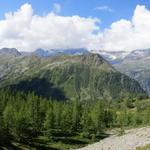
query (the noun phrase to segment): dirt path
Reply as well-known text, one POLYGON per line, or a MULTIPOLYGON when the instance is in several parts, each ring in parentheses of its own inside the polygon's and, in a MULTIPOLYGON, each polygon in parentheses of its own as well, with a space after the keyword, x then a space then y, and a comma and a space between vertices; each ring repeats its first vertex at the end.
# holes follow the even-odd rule
POLYGON ((143 146, 147 144, 150 144, 150 127, 145 127, 143 128, 133 129, 126 131, 126 134, 122 136, 119 136, 113 135, 101 141, 83 148, 79 149, 80 150, 134 150, 137 148, 135 147, 143 146))

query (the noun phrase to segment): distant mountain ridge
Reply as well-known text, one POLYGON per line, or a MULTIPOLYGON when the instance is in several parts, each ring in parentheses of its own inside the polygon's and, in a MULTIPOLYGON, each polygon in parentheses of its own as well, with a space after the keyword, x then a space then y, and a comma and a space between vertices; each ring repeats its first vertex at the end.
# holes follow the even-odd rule
MULTIPOLYGON (((147 49, 143 50, 135 50, 131 52, 119 51, 118 52, 114 51, 109 52, 100 50, 101 51, 90 51, 93 53, 97 54, 97 52, 110 63, 118 70, 123 73, 138 81, 144 89, 150 93, 150 49, 147 49)), ((13 48, 4 48, 0 50, 0 64, 4 66, 0 66, 1 75, 0 73, 0 79, 7 75, 8 72, 11 72, 12 69, 11 64, 15 63, 16 59, 20 60, 22 59, 23 60, 28 58, 28 62, 31 57, 38 60, 39 58, 48 59, 48 57, 53 57, 65 55, 70 55, 77 56, 86 54, 90 54, 90 52, 86 49, 82 48, 76 49, 59 49, 55 50, 55 49, 48 50, 38 49, 33 52, 19 52, 17 49, 13 48), (12 61, 10 64, 9 61, 12 61)), ((24 69, 28 69, 28 66, 25 68, 24 69)), ((23 61, 22 61, 19 63, 23 63, 23 61)), ((20 65, 22 64, 18 64, 16 65, 20 65)), ((19 73, 21 72, 15 71, 19 73)), ((33 64, 34 66, 34 61, 33 64)))
POLYGON ((37 55, 35 56, 46 57, 54 56, 65 55, 81 55, 85 53, 88 53, 88 50, 84 48, 69 49, 52 49, 48 50, 40 49, 40 48, 36 50, 31 54, 37 55))
POLYGON ((21 55, 21 53, 15 48, 4 48, 0 49, 0 55, 11 55, 16 57, 21 55))
POLYGON ((121 51, 115 52, 99 51, 100 54, 107 60, 119 71, 125 74, 138 81, 143 88, 150 94, 150 49, 140 49, 138 50, 134 50, 130 52, 121 51))
POLYGON ((138 81, 145 90, 150 94, 150 49, 145 49, 147 50, 137 50, 133 51, 128 55, 126 56, 122 62, 114 65, 115 68, 121 72, 124 73, 134 79, 138 81))
POLYGON ((0 55, 3 54, 13 54, 14 56, 27 55, 33 55, 41 57, 59 56, 60 55, 81 55, 87 53, 97 53, 104 57, 107 60, 113 64, 119 63, 127 59, 138 59, 144 57, 150 57, 150 49, 136 50, 130 51, 132 52, 122 51, 114 51, 96 50, 88 50, 85 48, 78 48, 60 49, 52 49, 46 50, 41 48, 34 50, 36 51, 30 52, 23 52, 19 51, 15 48, 4 48, 0 49, 0 55))
POLYGON ((20 55, 24 56, 35 55, 33 56, 46 57, 56 56, 63 55, 81 55, 85 53, 86 53, 90 52, 86 49, 84 48, 78 48, 62 49, 52 49, 46 50, 41 48, 37 49, 36 50, 32 52, 28 52, 20 51, 15 48, 3 48, 1 49, 0 50, 0 55, 3 54, 1 55, 7 54, 11 54, 15 56, 22 56, 20 55))
POLYGON ((7 55, 4 55, 3 59, 8 61, 4 62, 0 62, 0 88, 8 87, 15 91, 18 90, 26 92, 34 92, 42 96, 50 98, 59 100, 64 99, 71 99, 77 97, 83 100, 95 100, 104 98, 108 97, 111 99, 119 99, 128 96, 138 96, 140 95, 147 96, 146 92, 142 89, 138 82, 119 72, 104 59, 101 55, 97 54, 93 54, 88 52, 81 55, 58 55, 51 57, 41 57, 33 55, 20 55, 7 59, 7 55))
POLYGON ((116 64, 122 62, 125 57, 129 54, 129 52, 123 51, 112 51, 98 50, 93 50, 90 52, 94 53, 98 53, 104 57, 104 58, 112 64, 116 64))
POLYGON ((126 59, 130 60, 131 58, 131 60, 135 59, 133 60, 140 59, 150 57, 150 49, 145 49, 143 50, 135 50, 128 54, 124 59, 124 60, 128 60, 126 59))

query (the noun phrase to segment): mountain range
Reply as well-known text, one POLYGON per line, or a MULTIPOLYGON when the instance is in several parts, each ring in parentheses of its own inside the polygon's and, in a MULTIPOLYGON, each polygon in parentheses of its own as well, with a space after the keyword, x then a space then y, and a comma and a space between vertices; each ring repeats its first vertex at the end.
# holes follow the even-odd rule
MULTIPOLYGON (((96 51, 92 50, 90 51, 92 53, 98 53, 104 58, 119 71, 125 74, 138 81, 145 91, 146 90, 150 95, 150 49, 140 49, 138 50, 134 50, 130 52, 126 51, 108 51, 100 50, 96 51)), ((74 55, 79 55, 87 53, 89 53, 89 52, 89 51, 85 49, 86 48, 82 48, 78 49, 64 49, 50 50, 44 51, 46 50, 40 49, 36 50, 33 54, 38 56, 43 57, 57 56, 62 54, 67 55, 65 54, 74 55)))
POLYGON ((88 52, 86 49, 82 49, 74 50, 76 49, 62 50, 60 55, 60 50, 53 51, 53 55, 46 55, 51 53, 48 51, 44 54, 45 51, 41 49, 31 53, 18 52, 18 49, 12 49, 4 48, 0 50, 0 88, 8 88, 13 91, 32 92, 44 97, 59 100, 67 99, 78 98, 82 100, 93 100, 105 98, 114 99, 119 99, 124 97, 133 96, 147 96, 147 94, 141 87, 138 82, 124 74, 116 70, 108 61, 104 59, 101 55, 88 52))
POLYGON ((138 81, 145 91, 146 90, 150 95, 150 49, 140 49, 138 50, 134 50, 130 52, 122 51, 91 51, 95 53, 99 52, 98 53, 100 54, 108 61, 119 71, 125 74, 138 81))
POLYGON ((136 80, 140 83, 144 90, 146 90, 150 95, 150 49, 145 49, 147 50, 137 50, 133 51, 122 60, 123 61, 117 64, 114 64, 114 67, 121 72, 124 73, 132 78, 136 80))

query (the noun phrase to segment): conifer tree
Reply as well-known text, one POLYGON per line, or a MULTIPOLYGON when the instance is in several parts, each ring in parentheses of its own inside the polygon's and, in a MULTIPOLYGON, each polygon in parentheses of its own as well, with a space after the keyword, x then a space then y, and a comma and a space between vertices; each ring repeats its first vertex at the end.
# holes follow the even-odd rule
POLYGON ((80 125, 79 123, 80 121, 80 108, 79 101, 80 100, 76 99, 74 101, 73 99, 73 104, 72 108, 73 106, 72 111, 72 127, 73 131, 77 131, 80 125))
POLYGON ((94 124, 95 132, 98 136, 99 136, 102 131, 103 133, 104 123, 104 107, 101 101, 97 101, 97 103, 95 105, 92 114, 93 112, 92 119, 94 124))
POLYGON ((50 105, 50 106, 47 111, 46 114, 45 120, 44 123, 44 127, 46 131, 46 135, 51 141, 52 139, 52 130, 54 127, 54 116, 53 109, 53 105, 50 105))
POLYGON ((39 133, 42 125, 40 123, 40 101, 38 97, 34 95, 34 93, 30 94, 29 94, 27 99, 30 101, 30 111, 29 109, 30 113, 30 119, 32 127, 32 131, 34 136, 38 136, 39 133))

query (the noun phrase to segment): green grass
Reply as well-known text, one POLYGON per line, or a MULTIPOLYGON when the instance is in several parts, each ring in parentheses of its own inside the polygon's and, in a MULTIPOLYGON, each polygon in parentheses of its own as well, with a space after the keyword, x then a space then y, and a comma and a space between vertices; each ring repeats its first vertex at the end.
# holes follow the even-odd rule
POLYGON ((136 150, 150 150, 150 144, 147 145, 143 147, 137 147, 136 150))
POLYGON ((81 138, 79 139, 75 137, 64 138, 56 139, 59 141, 53 141, 51 142, 45 137, 42 136, 38 138, 29 145, 19 144, 21 143, 15 143, 14 141, 13 145, 17 148, 22 150, 33 149, 40 149, 38 150, 42 149, 49 150, 47 149, 56 150, 64 150, 74 148, 79 148, 84 146, 88 144, 89 142, 90 144, 90 140, 86 139, 81 139, 81 138))
MULTIPOLYGON (((85 138, 77 134, 71 135, 66 135, 68 136, 62 134, 58 134, 51 142, 47 137, 43 136, 39 136, 39 137, 34 139, 30 144, 26 144, 13 141, 8 147, 8 145, 6 146, 0 147, 1 150, 1 148, 5 150, 6 149, 19 150, 37 150, 35 149, 42 150, 60 150, 75 149, 83 147, 89 144, 93 144, 91 143, 96 141, 93 141, 89 138, 85 138)), ((99 140, 106 137, 108 135, 102 135, 102 136, 96 139, 97 142, 99 140)))

